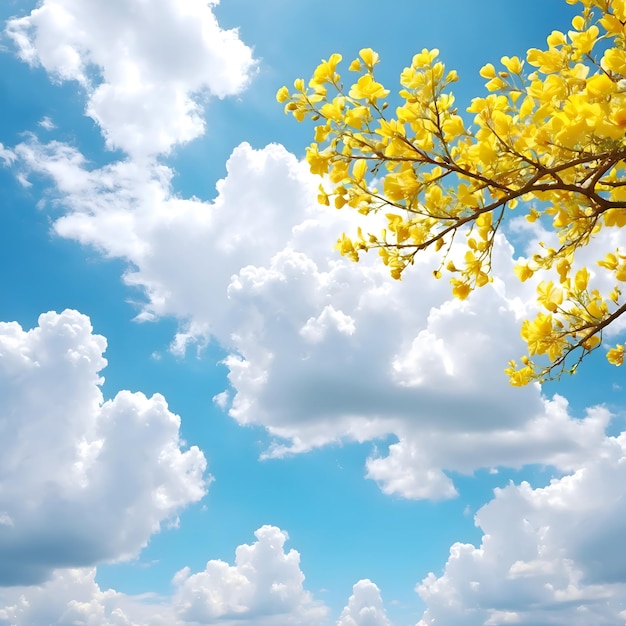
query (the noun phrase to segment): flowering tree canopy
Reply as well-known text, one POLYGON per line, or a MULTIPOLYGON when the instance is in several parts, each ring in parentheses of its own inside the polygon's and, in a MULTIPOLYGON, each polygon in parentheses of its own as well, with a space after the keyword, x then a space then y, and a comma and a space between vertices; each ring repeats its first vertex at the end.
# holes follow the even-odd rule
MULTIPOLYGON (((584 5, 568 33, 553 31, 547 39, 547 49, 529 49, 524 58, 502 56, 499 68, 489 63, 480 69, 488 94, 473 99, 466 111, 474 116, 471 124, 457 111, 450 88, 458 74, 445 68, 436 49, 420 51, 400 76, 400 102, 393 113, 388 101, 390 91, 376 80, 377 52, 364 48, 347 69, 356 76, 346 88, 338 71, 342 56, 335 53, 317 67, 310 80, 296 79, 293 92, 282 86, 276 97, 297 120, 316 120, 315 140, 305 152, 312 173, 321 175, 319 202, 339 208, 348 207, 366 216, 383 211, 387 225, 381 232, 340 236, 337 246, 342 254, 357 262, 362 253, 375 247, 394 278, 399 279, 420 251, 433 248, 441 255, 435 278, 449 272, 453 296, 462 299, 491 280, 492 252, 497 231, 508 218, 522 214, 555 234, 556 245, 540 243, 535 253, 515 267, 515 273, 522 282, 538 274, 536 318, 523 321, 521 332, 529 353, 506 368, 511 384, 519 386, 573 372, 584 357, 603 343, 603 331, 626 311, 620 285, 626 281, 626 239, 619 237, 626 222, 626 0, 566 0, 584 5), (576 257, 604 228, 618 234, 590 270, 576 257), (451 254, 455 240, 463 242, 463 255, 451 254)), ((606 353, 609 362, 620 366, 624 359, 624 344, 613 344, 606 353)))

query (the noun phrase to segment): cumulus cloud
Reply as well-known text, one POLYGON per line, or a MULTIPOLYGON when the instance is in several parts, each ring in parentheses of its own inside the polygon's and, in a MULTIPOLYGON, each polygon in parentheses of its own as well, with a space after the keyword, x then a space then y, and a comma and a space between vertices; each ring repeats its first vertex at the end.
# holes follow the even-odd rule
POLYGON ((251 545, 242 545, 237 548, 234 566, 219 560, 208 561, 204 571, 193 574, 186 568, 178 572, 173 579, 176 589, 174 603, 178 617, 186 622, 201 623, 228 623, 283 626, 300 624, 313 626, 325 623, 327 608, 314 601, 310 593, 303 589, 304 576, 299 567, 300 554, 292 549, 285 553, 284 546, 287 539, 287 533, 274 526, 263 526, 254 533, 258 541, 251 545))
POLYGON ((184 450, 179 436, 180 418, 169 411, 165 399, 156 393, 152 398, 122 390, 111 400, 103 401, 100 372, 105 366, 106 339, 93 333, 89 318, 75 311, 67 310, 59 314, 51 312, 40 316, 37 328, 25 330, 16 322, 0 323, 0 585, 34 584, 46 579, 55 568, 92 565, 100 561, 114 561, 135 556, 165 521, 173 521, 182 507, 201 499, 206 491, 205 458, 196 446, 184 450))
POLYGON ((526 482, 496 490, 494 499, 478 511, 475 520, 484 533, 480 547, 459 543, 452 545, 443 576, 437 577, 432 573, 416 588, 428 608, 418 626, 441 624, 457 624, 461 626, 515 624, 531 626, 542 624, 569 626, 614 625, 626 621, 626 557, 622 539, 626 530, 626 434, 612 438, 596 458, 588 460, 572 474, 553 480, 547 487, 534 489, 526 482))
MULTIPOLYGON (((228 411, 238 422, 261 424, 279 439, 267 455, 279 456, 344 439, 364 441, 391 434, 399 438, 386 455, 368 460, 367 472, 385 491, 410 498, 446 498, 457 492, 446 470, 470 473, 479 467, 503 465, 520 467, 528 463, 552 464, 565 472, 604 444, 610 413, 593 408, 584 419, 574 419, 562 399, 545 400, 537 387, 510 389, 502 370, 508 359, 524 350, 519 337, 520 302, 527 302, 533 287, 499 279, 464 302, 452 301, 446 283, 429 278, 436 259, 425 253, 400 285, 371 257, 356 265, 337 257, 332 249, 337 233, 354 227, 354 218, 345 212, 332 212, 316 203, 317 181, 295 157, 276 144, 257 151, 245 143, 233 151, 213 202, 178 198, 171 188, 172 171, 161 164, 145 168, 126 160, 90 170, 79 151, 60 143, 41 144, 32 138, 14 148, 22 168, 52 177, 64 214, 53 225, 57 233, 129 262, 125 282, 142 288, 148 298, 139 318, 174 316, 181 322, 177 350, 213 335, 230 353, 225 360, 233 390, 228 411)), ((511 245, 501 236, 495 248, 494 265, 502 275, 510 274, 513 262, 511 245)))
POLYGON ((95 568, 56 570, 50 580, 40 585, 0 589, 0 623, 4 626, 32 626, 37 624, 58 625, 82 624, 90 626, 171 626, 176 623, 172 607, 163 599, 150 595, 136 597, 128 596, 111 589, 102 590, 95 580, 96 572, 95 568))
POLYGON ((203 106, 207 96, 224 97, 240 93, 248 83, 255 67, 251 49, 241 41, 236 30, 222 30, 211 9, 218 1, 192 0, 156 0, 147 5, 140 0, 104 3, 97 0, 45 0, 27 16, 10 19, 5 30, 16 46, 20 58, 34 66, 40 65, 57 81, 75 80, 87 91, 87 112, 100 126, 110 148, 118 148, 136 158, 166 153, 175 145, 196 138, 204 132, 203 106))
POLYGON ((177 197, 171 187, 172 170, 160 164, 145 168, 125 160, 91 170, 78 151, 61 143, 40 144, 33 138, 15 147, 21 168, 51 177, 63 214, 53 225, 57 233, 129 262, 125 282, 142 288, 147 298, 139 319, 172 316, 181 322, 174 346, 177 351, 213 336, 225 349, 231 394, 218 396, 237 422, 262 425, 277 439, 264 456, 280 456, 343 440, 366 441, 393 434, 399 439, 387 452, 369 459, 366 472, 386 492, 408 498, 448 498, 457 492, 447 471, 470 473, 478 468, 543 463, 567 472, 606 444, 605 429, 612 416, 604 409, 592 408, 580 419, 570 413, 565 399, 544 399, 538 387, 511 389, 502 370, 509 359, 524 352, 519 335, 520 317, 533 293, 533 285, 510 282, 514 252, 504 237, 498 237, 494 253, 495 281, 464 302, 452 301, 447 283, 431 279, 437 260, 429 253, 419 256, 401 284, 390 279, 373 254, 357 265, 338 257, 332 248, 339 232, 354 229, 356 217, 317 205, 317 181, 295 157, 276 144, 257 151, 245 143, 236 148, 227 163, 227 176, 217 184, 217 195, 211 202, 177 197))
POLYGON ((508 360, 524 352, 519 335, 520 317, 532 310, 533 284, 512 284, 513 249, 502 235, 494 250, 495 282, 464 302, 451 301, 448 284, 430 278, 437 262, 431 254, 421 254, 400 285, 390 279, 373 254, 357 266, 339 258, 332 249, 339 232, 353 229, 358 218, 316 205, 318 179, 280 145, 257 150, 244 143, 233 151, 213 201, 180 198, 172 188, 174 170, 145 157, 159 154, 202 133, 202 93, 222 97, 242 91, 255 67, 251 52, 234 31, 222 31, 212 11, 215 2, 158 0, 147 13, 137 0, 125 3, 69 0, 46 0, 27 16, 10 20, 7 29, 23 59, 59 80, 76 80, 86 89, 88 113, 98 122, 110 146, 123 149, 130 157, 93 169, 76 148, 59 142, 41 144, 33 136, 6 153, 23 181, 33 171, 52 178, 62 215, 53 223, 57 234, 97 248, 106 256, 124 259, 129 265, 123 280, 142 289, 147 299, 137 319, 173 316, 181 323, 170 348, 178 354, 213 337, 225 348, 230 388, 215 398, 239 423, 262 425, 277 439, 264 456, 280 456, 343 440, 366 441, 393 434, 398 442, 367 461, 367 474, 386 492, 408 498, 449 498, 457 493, 449 471, 469 473, 480 467, 544 462, 566 472, 606 444, 605 429, 612 416, 602 409, 591 409, 583 420, 569 414, 565 400, 543 398, 538 387, 511 390, 502 371, 508 360))
POLYGON ((92 626, 182 626, 186 624, 214 624, 250 626, 321 626, 327 624, 328 609, 303 588, 304 576, 300 569, 298 551, 284 549, 287 533, 273 526, 263 526, 255 532, 257 541, 250 545, 244 544, 237 547, 234 566, 219 560, 209 560, 204 571, 192 574, 186 567, 173 577, 174 595, 167 598, 149 594, 130 596, 111 590, 101 590, 95 579, 95 568, 56 570, 51 579, 41 585, 0 589, 0 625, 29 626, 36 624, 88 624, 92 626))
POLYGON ((365 579, 356 583, 353 587, 353 592, 337 623, 337 626, 391 626, 391 623, 387 617, 383 605, 379 589, 372 581, 365 579))

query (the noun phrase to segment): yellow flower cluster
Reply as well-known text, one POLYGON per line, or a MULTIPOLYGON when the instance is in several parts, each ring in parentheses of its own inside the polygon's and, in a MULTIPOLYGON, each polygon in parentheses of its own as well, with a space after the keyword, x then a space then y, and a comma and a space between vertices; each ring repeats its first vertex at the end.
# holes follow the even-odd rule
MULTIPOLYGON (((479 72, 486 81, 486 95, 472 99, 465 116, 458 112, 449 86, 457 80, 457 72, 446 70, 437 50, 422 50, 400 74, 399 105, 392 110, 388 103, 389 90, 376 80, 375 69, 380 57, 371 49, 363 49, 347 69, 357 75, 346 88, 337 69, 343 58, 335 53, 316 68, 310 81, 295 80, 293 92, 282 86, 276 97, 299 122, 307 118, 317 122, 314 141, 305 152, 312 172, 323 177, 319 201, 339 208, 347 206, 365 215, 383 210, 388 224, 383 233, 340 237, 337 247, 341 253, 358 262, 360 253, 374 247, 397 280, 419 251, 431 248, 440 252, 441 262, 434 275, 450 272, 453 296, 462 299, 491 280, 491 259, 496 231, 513 208, 525 212, 526 218, 553 229, 560 242, 556 248, 541 247, 534 256, 514 269, 522 282, 540 272, 553 279, 539 282, 537 300, 542 312, 522 325, 522 335, 529 348, 520 365, 512 361, 506 370, 514 386, 574 371, 583 357, 602 343, 603 329, 626 311, 619 285, 626 280, 626 258, 624 247, 610 252, 597 264, 612 275, 616 284, 608 295, 589 286, 596 274, 585 268, 576 270, 576 254, 603 228, 620 229, 626 225, 626 0, 580 0, 583 7, 567 32, 552 31, 545 50, 530 49, 523 58, 502 56, 499 68, 487 63, 479 72), (448 260, 454 239, 465 238, 466 251, 461 263, 448 260)), ((610 363, 621 365, 625 351, 619 344, 606 352, 610 363)))

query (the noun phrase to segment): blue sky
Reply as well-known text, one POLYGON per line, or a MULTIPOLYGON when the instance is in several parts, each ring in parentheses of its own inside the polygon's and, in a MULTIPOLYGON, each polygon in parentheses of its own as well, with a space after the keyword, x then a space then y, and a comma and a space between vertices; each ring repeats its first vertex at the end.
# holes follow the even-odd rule
POLYGON ((532 307, 533 287, 512 282, 512 249, 503 237, 495 253, 498 290, 486 287, 465 303, 451 302, 447 285, 430 280, 433 260, 425 254, 402 283, 394 283, 372 258, 357 266, 338 258, 332 243, 352 222, 350 216, 315 205, 317 182, 301 161, 313 130, 286 117, 274 98, 277 88, 311 72, 320 59, 339 51, 347 62, 368 46, 381 53, 380 78, 389 88, 417 50, 435 47, 461 78, 455 93, 460 108, 483 89, 478 70, 484 63, 541 46, 552 29, 566 30, 576 9, 558 0, 517 2, 386 2, 384 16, 371 0, 331 2, 157 0, 101 3, 96 0, 9 0, 0 7, 3 34, 0 40, 0 334, 0 625, 227 624, 365 626, 615 624, 626 621, 626 573, 623 547, 626 443, 622 373, 594 354, 574 379, 521 390, 510 389, 501 369, 522 351, 517 313, 532 307))

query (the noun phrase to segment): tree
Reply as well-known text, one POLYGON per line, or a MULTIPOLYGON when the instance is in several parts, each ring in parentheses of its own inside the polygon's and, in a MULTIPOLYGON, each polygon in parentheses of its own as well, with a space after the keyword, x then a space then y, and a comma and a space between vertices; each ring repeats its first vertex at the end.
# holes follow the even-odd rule
MULTIPOLYGON (((514 268, 522 282, 538 274, 537 301, 541 312, 522 324, 521 333, 529 353, 506 368, 511 384, 518 386, 574 372, 584 357, 603 343, 603 331, 626 311, 620 286, 626 279, 626 243, 604 251, 593 270, 578 263, 577 256, 602 229, 613 229, 619 236, 626 225, 626 0, 566 0, 569 4, 582 3, 582 12, 572 20, 573 31, 550 33, 545 50, 529 49, 525 59, 502 56, 500 70, 490 63, 480 69, 488 94, 473 99, 466 111, 474 116, 471 125, 457 112, 449 86, 457 80, 457 72, 447 71, 436 49, 420 51, 400 76, 399 106, 389 115, 389 90, 376 80, 374 69, 380 58, 374 50, 364 48, 348 68, 357 78, 345 89, 337 69, 343 58, 337 53, 322 61, 307 84, 297 78, 293 92, 283 86, 276 98, 300 122, 308 118, 319 123, 315 128, 315 141, 305 151, 311 172, 323 178, 318 199, 322 204, 351 208, 366 216, 384 211, 387 225, 383 232, 340 236, 337 246, 342 254, 357 262, 362 252, 375 248, 397 280, 421 250, 434 249, 441 255, 434 277, 450 272, 453 296, 462 299, 491 280, 491 257, 497 231, 509 217, 523 214, 531 222, 537 221, 559 239, 556 245, 541 244, 534 255, 514 268), (452 242, 464 237, 464 256, 460 262, 451 259, 452 242), (610 274, 612 289, 601 291, 595 284, 602 272, 610 274)), ((608 348, 607 360, 617 366, 624 362, 624 344, 608 348)))

